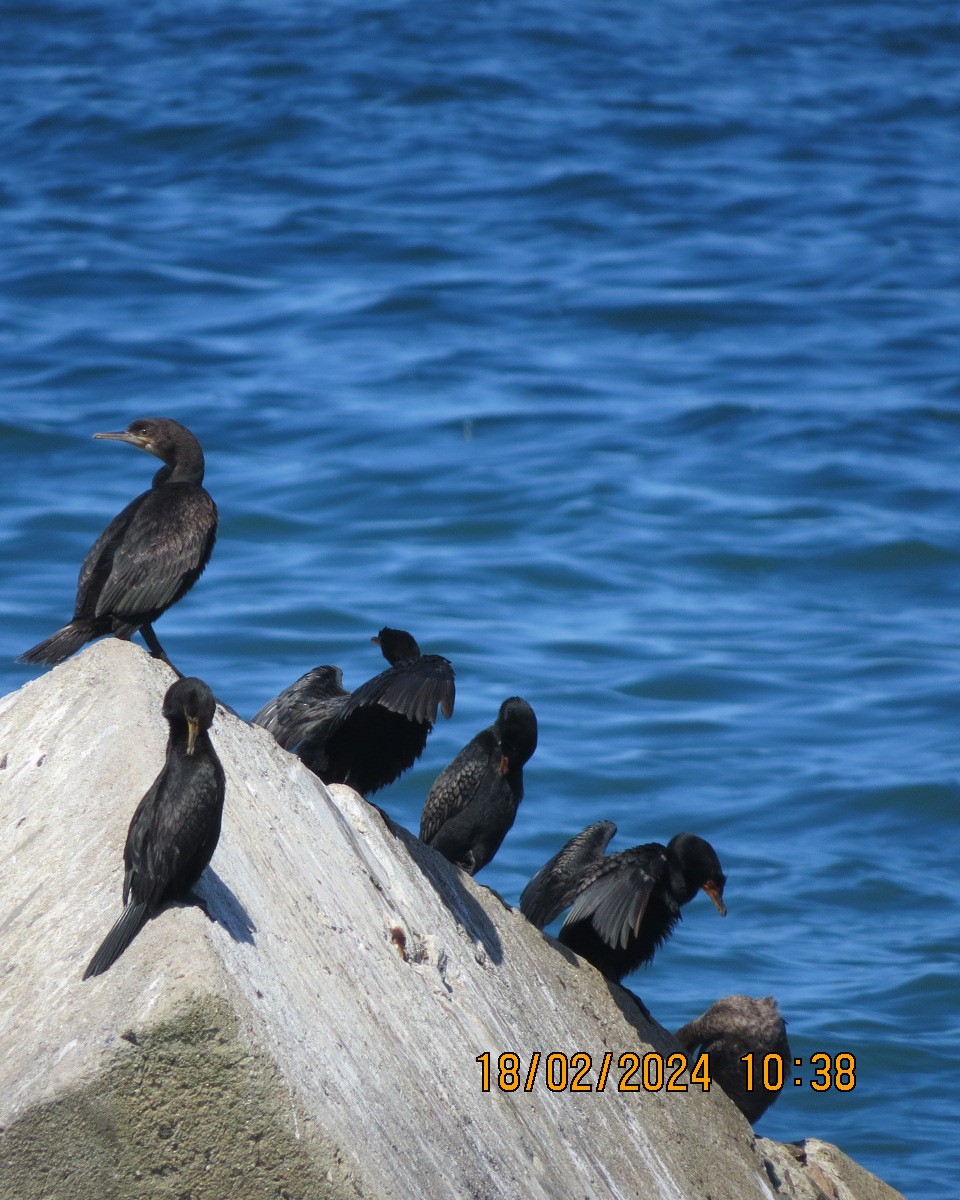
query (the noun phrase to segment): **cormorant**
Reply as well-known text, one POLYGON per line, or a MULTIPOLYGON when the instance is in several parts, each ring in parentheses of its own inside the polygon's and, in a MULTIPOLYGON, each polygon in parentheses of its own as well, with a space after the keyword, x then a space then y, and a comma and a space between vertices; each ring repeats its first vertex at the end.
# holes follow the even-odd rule
POLYGON ((677 1031, 675 1036, 685 1050, 692 1052, 703 1051, 707 1052, 711 1079, 719 1084, 751 1123, 755 1123, 777 1098, 781 1092, 764 1088, 764 1058, 771 1054, 779 1055, 782 1063, 782 1082, 790 1077, 793 1060, 783 1019, 773 997, 757 999, 743 995, 730 995, 714 1003, 706 1012, 677 1031), (752 1088, 747 1088, 747 1064, 740 1060, 747 1054, 754 1054, 752 1088))
POLYGON ((191 588, 206 566, 215 542, 218 517, 216 506, 203 486, 204 458, 200 444, 189 430, 171 418, 146 418, 133 421, 125 431, 94 434, 94 438, 127 442, 159 458, 164 464, 155 475, 150 489, 135 498, 108 525, 87 554, 80 571, 73 621, 20 656, 20 662, 55 664, 63 661, 86 643, 107 633, 128 641, 139 628, 153 656, 171 664, 152 627, 152 623, 191 588))
POLYGON ((510 697, 502 703, 495 723, 478 733, 456 756, 434 782, 424 803, 419 837, 472 876, 491 861, 513 823, 523 795, 523 767, 535 751, 537 743, 537 720, 530 703, 519 697, 510 697))
POLYGON ((454 671, 449 661, 440 655, 423 655, 415 639, 406 631, 384 627, 371 641, 378 645, 391 666, 350 693, 343 689, 341 669, 325 665, 308 672, 259 710, 252 721, 268 729, 282 747, 292 750, 324 783, 345 783, 366 796, 394 781, 421 756, 439 709, 447 719, 453 714, 455 698, 454 671))
POLYGON ((658 843, 640 845, 608 857, 603 853, 616 828, 609 822, 600 822, 575 837, 537 873, 521 894, 520 909, 539 929, 550 923, 565 908, 572 906, 557 939, 598 968, 608 979, 618 982, 645 962, 649 962, 681 917, 681 909, 701 888, 707 892, 722 915, 727 915, 722 896, 726 880, 716 853, 708 841, 689 833, 678 833, 665 847, 658 843))
POLYGON ((164 766, 136 809, 128 831, 124 852, 123 912, 88 965, 83 979, 101 974, 112 965, 150 917, 169 901, 185 900, 213 856, 220 834, 225 787, 224 771, 208 735, 214 717, 216 701, 208 686, 198 678, 184 677, 175 682, 165 694, 162 711, 170 726, 164 766))

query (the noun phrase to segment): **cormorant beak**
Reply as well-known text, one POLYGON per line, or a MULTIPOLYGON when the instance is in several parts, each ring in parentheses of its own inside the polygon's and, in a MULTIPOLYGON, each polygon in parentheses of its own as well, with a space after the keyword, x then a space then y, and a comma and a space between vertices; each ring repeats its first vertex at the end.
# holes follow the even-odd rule
POLYGON ((727 909, 723 901, 721 891, 717 884, 712 881, 708 881, 701 887, 711 899, 722 917, 727 916, 727 909))
POLYGON ((499 774, 504 777, 509 773, 510 767, 509 758, 505 755, 503 755, 500 760, 498 767, 499 774))
POLYGON ((93 435, 94 440, 115 440, 128 443, 140 449, 150 452, 150 436, 133 434, 127 431, 120 431, 118 432, 100 432, 93 435))
POLYGON ((198 717, 194 716, 187 716, 188 732, 187 754, 192 756, 194 754, 196 739, 198 734, 199 722, 198 717))
POLYGON ((375 635, 370 638, 371 642, 377 646, 381 646, 382 644, 380 637, 375 635))

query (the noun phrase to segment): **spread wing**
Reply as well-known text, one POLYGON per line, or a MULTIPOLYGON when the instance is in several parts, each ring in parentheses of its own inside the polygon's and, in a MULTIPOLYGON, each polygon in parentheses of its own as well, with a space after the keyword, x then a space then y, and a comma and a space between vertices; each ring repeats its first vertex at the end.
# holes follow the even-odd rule
POLYGON ((537 928, 542 929, 575 901, 580 890, 585 873, 592 865, 604 858, 607 846, 616 832, 616 825, 609 821, 600 821, 588 827, 574 837, 553 857, 541 869, 529 882, 520 897, 520 910, 537 928))
POLYGON ((655 884, 667 874, 667 861, 664 847, 656 843, 636 847, 602 860, 582 876, 577 898, 564 923, 561 932, 581 921, 589 921, 601 940, 614 949, 624 949, 640 929, 655 884))
POLYGON ((352 694, 343 711, 344 720, 357 709, 377 705, 419 724, 432 725, 436 721, 438 707, 448 719, 453 713, 455 697, 454 671, 448 660, 438 655, 424 655, 397 663, 359 686, 352 694))
POLYGON ((299 745, 297 752, 306 765, 328 783, 344 782, 365 796, 389 784, 412 766, 422 753, 432 726, 428 723, 417 723, 378 705, 355 707, 352 712, 339 714, 329 725, 322 736, 312 734, 299 745))
MULTIPOLYGON (((217 511, 213 500, 199 484, 177 482, 154 489, 137 498, 120 517, 129 512, 129 517, 113 543, 109 572, 96 599, 95 615, 131 618, 164 611, 191 587, 205 566, 213 549, 217 525, 217 511)), ((109 550, 105 546, 92 573, 102 572, 109 550)), ((107 536, 109 526, 97 544, 107 536)))
POLYGON ((487 775, 496 770, 496 753, 499 745, 493 729, 486 729, 476 736, 461 750, 436 779, 429 792, 423 809, 419 834, 421 840, 429 844, 444 824, 468 806, 480 790, 487 775))
POLYGON ((342 711, 344 699, 351 694, 342 687, 342 671, 338 667, 326 665, 317 667, 306 673, 261 708, 252 719, 252 723, 261 726, 270 732, 281 747, 291 750, 310 735, 323 736, 331 723, 342 711))

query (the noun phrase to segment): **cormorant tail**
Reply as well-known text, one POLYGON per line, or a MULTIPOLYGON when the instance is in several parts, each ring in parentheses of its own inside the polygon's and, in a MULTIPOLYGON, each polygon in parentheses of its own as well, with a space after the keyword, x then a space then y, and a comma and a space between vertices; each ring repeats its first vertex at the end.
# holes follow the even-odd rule
POLYGON ((97 635, 91 621, 73 621, 18 657, 18 661, 23 663, 56 665, 64 661, 97 635))
POLYGON ((143 903, 129 905, 114 925, 89 963, 84 974, 83 979, 102 974, 111 966, 127 947, 145 923, 149 914, 147 905, 143 903))

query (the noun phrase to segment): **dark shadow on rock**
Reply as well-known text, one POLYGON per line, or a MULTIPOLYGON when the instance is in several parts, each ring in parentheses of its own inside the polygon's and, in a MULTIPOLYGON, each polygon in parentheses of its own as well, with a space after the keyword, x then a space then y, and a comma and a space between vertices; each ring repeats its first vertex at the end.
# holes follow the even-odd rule
MULTIPOLYGON (((434 888, 442 902, 471 941, 479 942, 491 962, 499 965, 503 960, 503 947, 498 933, 483 909, 461 881, 467 878, 461 870, 400 825, 380 806, 361 797, 369 807, 375 811, 385 827, 402 846, 426 879, 434 888)), ((348 841, 359 842, 359 838, 352 824, 344 815, 336 799, 311 772, 310 777, 316 780, 322 801, 330 806, 339 818, 348 841)), ((380 889, 378 881, 371 875, 372 882, 380 889)))
MULTIPOLYGON (((460 869, 408 831, 383 814, 395 836, 401 841, 426 879, 430 883, 445 906, 470 939, 481 943, 491 963, 500 964, 503 960, 503 947, 497 930, 482 907, 463 884, 462 880, 468 878, 460 869)), ((495 891, 493 894, 505 904, 495 891)))
POLYGON ((213 868, 208 866, 195 888, 195 892, 210 919, 222 926, 236 943, 255 944, 254 935, 257 929, 240 901, 232 890, 222 879, 213 868))
POLYGON ((665 1055, 677 1052, 680 1047, 669 1031, 659 1024, 636 994, 624 986, 608 981, 608 985, 612 999, 624 1018, 637 1032, 641 1040, 665 1055))

